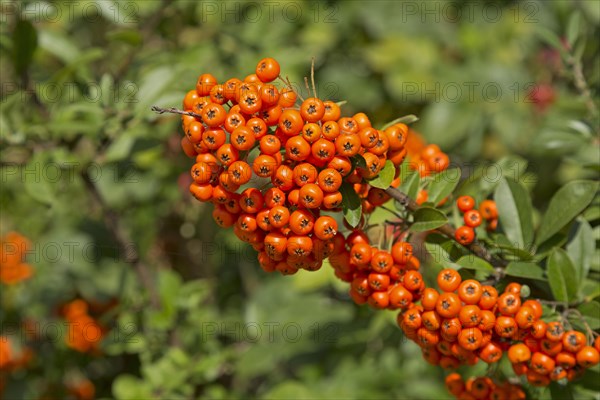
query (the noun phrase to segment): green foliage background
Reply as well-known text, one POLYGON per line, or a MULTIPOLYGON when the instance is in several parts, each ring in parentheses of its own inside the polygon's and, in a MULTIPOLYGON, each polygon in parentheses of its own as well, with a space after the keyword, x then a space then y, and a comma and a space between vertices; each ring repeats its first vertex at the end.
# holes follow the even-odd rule
MULTIPOLYGON (((34 344, 36 357, 30 370, 11 376, 5 398, 64 397, 63 380, 83 374, 96 383, 97 397, 125 399, 156 398, 375 398, 446 399, 442 370, 425 364, 416 345, 407 342, 395 324, 395 314, 356 307, 329 268, 285 278, 261 272, 252 249, 239 243, 231 232, 217 229, 206 206, 192 200, 185 185, 190 164, 179 148, 180 118, 152 114, 149 106, 177 107, 200 73, 211 72, 220 80, 252 73, 259 58, 273 56, 302 93, 311 58, 316 56, 316 78, 320 97, 346 101, 344 114, 365 111, 376 126, 412 112, 422 118, 413 126, 429 141, 439 144, 472 180, 463 181, 458 190, 482 198, 496 189, 501 177, 490 178, 488 165, 500 166, 501 174, 519 180, 531 194, 531 226, 540 227, 541 215, 560 186, 574 179, 598 180, 598 119, 577 84, 573 66, 580 67, 590 88, 591 102, 596 104, 600 80, 599 3, 592 1, 478 1, 457 7, 457 2, 346 1, 273 3, 151 0, 118 2, 82 1, 74 8, 67 2, 2 2, 0 49, 1 97, 1 231, 19 230, 36 244, 29 261, 35 266, 35 278, 14 288, 2 287, 2 327, 27 319, 39 321, 41 328, 61 321, 57 307, 76 297, 99 301, 118 299, 119 305, 104 321, 110 328, 100 357, 76 354, 60 340, 41 339, 34 344), (114 217, 140 255, 161 303, 154 308, 134 268, 108 228, 107 215, 114 217), (542 111, 530 91, 539 83, 553 88, 555 100, 542 111), (96 184, 101 203, 90 192, 82 176, 96 184), (557 38, 564 38, 572 50, 566 54, 557 38), (57 6, 63 15, 48 14, 57 6)), ((588 296, 598 296, 598 198, 571 230, 584 229, 588 296)), ((598 399, 597 368, 576 393, 598 399)))

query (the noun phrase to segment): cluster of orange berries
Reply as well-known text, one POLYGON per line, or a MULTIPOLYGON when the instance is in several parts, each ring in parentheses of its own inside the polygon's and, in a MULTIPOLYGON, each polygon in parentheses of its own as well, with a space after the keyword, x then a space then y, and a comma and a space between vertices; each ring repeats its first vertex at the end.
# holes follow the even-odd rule
POLYGON ((528 382, 534 386, 547 386, 552 381, 559 381, 563 379, 573 380, 582 374, 584 370, 598 364, 600 360, 600 337, 596 337, 593 345, 589 345, 585 334, 575 330, 566 330, 561 322, 545 322, 539 319, 531 326, 529 334, 521 338, 521 342, 512 344, 508 350, 508 357, 512 364, 514 372, 518 375, 525 375, 528 382))
MULTIPOLYGON (((266 58, 259 62, 254 73, 241 80, 233 78, 220 85, 211 74, 200 75, 195 88, 186 94, 182 105, 188 114, 182 116, 185 135, 181 142, 185 153, 196 161, 191 170, 193 181, 189 190, 199 201, 213 203, 213 219, 222 227, 232 227, 236 236, 257 249, 259 263, 265 271, 292 274, 300 269, 317 270, 327 258, 338 278, 350 284, 349 295, 358 304, 367 304, 378 309, 399 309, 398 324, 409 338, 419 344, 427 362, 450 369, 479 362, 495 363, 507 352, 514 365, 533 384, 548 384, 550 380, 573 379, 581 370, 597 363, 598 349, 584 344, 575 352, 556 347, 572 339, 558 339, 555 345, 547 330, 540 337, 542 306, 537 300, 521 301, 521 285, 512 282, 501 295, 492 287, 471 279, 463 281, 457 270, 445 269, 438 276, 439 291, 425 286, 411 243, 396 241, 389 252, 372 246, 360 223, 347 234, 341 233, 334 215, 341 210, 344 185, 357 194, 362 204, 362 212, 368 214, 391 198, 384 190, 370 185, 369 180, 377 177, 389 160, 396 167, 392 187, 400 185, 399 168, 407 153, 408 126, 399 122, 383 130, 374 129, 365 113, 343 118, 338 104, 313 97, 304 100, 296 107, 297 94, 289 86, 281 89, 270 83, 279 77, 280 66, 274 59, 266 58), (545 361, 554 355, 571 353, 575 361, 569 368, 563 355, 552 364, 545 361), (525 357, 522 344, 532 353, 530 358, 525 357)), ((487 377, 461 381, 451 377, 447 381, 450 391, 461 398, 522 399, 525 395, 518 385, 497 384, 487 377)), ((494 230, 499 222, 495 201, 484 200, 477 211, 472 196, 463 196, 457 200, 458 209, 464 213, 465 225, 456 230, 456 240, 466 246, 475 239, 474 229, 487 219, 487 229, 494 230)), ((423 177, 448 169, 450 158, 432 143, 412 154, 410 167, 423 177)), ((427 201, 427 192, 421 191, 417 200, 419 204, 427 201)), ((581 340, 580 332, 571 331, 567 337, 581 340)))
POLYGON ((446 377, 445 382, 446 387, 450 393, 460 400, 475 400, 479 399, 500 400, 507 400, 511 399, 518 400, 522 400, 526 399, 526 394, 520 385, 511 383, 507 381, 500 383, 486 376, 482 377, 469 377, 466 381, 457 373, 451 373, 446 377))
POLYGON ((412 244, 402 241, 396 242, 392 247, 390 252, 371 246, 368 237, 363 231, 355 230, 344 240, 340 241, 340 246, 336 246, 329 262, 334 269, 336 276, 342 280, 350 283, 349 294, 356 304, 368 304, 377 309, 404 309, 418 299, 424 287, 424 283, 421 275, 418 271, 421 262, 413 255, 412 244))
POLYGON ((75 350, 83 353, 90 352, 98 352, 100 343, 105 333, 105 329, 92 317, 88 313, 88 304, 84 301, 80 299, 76 299, 71 302, 66 304, 63 308, 63 313, 69 326, 65 336, 65 341, 67 345, 75 350))
POLYGON ((419 172, 420 177, 425 177, 434 172, 440 172, 448 168, 450 164, 449 156, 440 149, 438 145, 434 144, 428 144, 419 152, 411 156, 410 168, 419 172))
POLYGON ((33 351, 28 347, 21 347, 21 349, 16 352, 10 338, 6 336, 0 336, 0 371, 6 371, 15 370, 27 365, 33 357, 33 351))
MULTIPOLYGON (((183 127, 186 135, 182 141, 183 150, 197 161, 190 170, 194 180, 189 191, 200 201, 214 203, 213 218, 220 227, 232 227, 238 238, 252 245, 259 253, 259 261, 264 270, 291 274, 299 269, 316 270, 334 250, 334 241, 344 239, 338 233, 338 223, 332 215, 322 215, 322 212, 339 213, 342 203, 342 184, 349 184, 361 198, 364 214, 390 199, 384 190, 370 186, 368 180, 376 177, 389 159, 396 168, 396 175, 406 154, 407 126, 399 122, 383 130, 374 129, 364 112, 342 118, 339 105, 331 101, 323 101, 315 97, 307 98, 296 108, 297 93, 288 87, 279 89, 270 82, 279 77, 280 66, 273 58, 265 58, 259 62, 254 73, 241 80, 233 78, 220 85, 211 74, 201 74, 194 89, 187 93, 183 102, 184 110, 195 115, 183 115, 183 127)), ((439 151, 428 165, 429 169, 439 171, 447 167, 447 161, 439 151)))
POLYGON ((25 262, 26 255, 30 248, 30 243, 28 239, 19 233, 11 232, 0 238, 0 282, 9 285, 16 284, 31 277, 33 272, 32 267, 25 262))
MULTIPOLYGON (((421 178, 431 175, 432 172, 441 172, 448 168, 450 164, 449 156, 440 149, 438 145, 434 144, 427 144, 418 132, 409 129, 408 139, 405 146, 407 149, 407 156, 410 158, 409 169, 418 171, 421 178)), ((423 188, 418 191, 415 201, 419 206, 428 201, 428 193, 427 189, 423 188)), ((443 205, 448 199, 444 198, 437 205, 443 205)))
POLYGON ((26 367, 29 365, 34 356, 33 349, 22 345, 20 349, 16 349, 10 338, 6 336, 0 336, 0 397, 2 397, 4 389, 6 385, 6 375, 12 371, 16 371, 26 367))
POLYGON ((535 386, 547 386, 550 382, 564 379, 573 380, 587 368, 596 365, 599 361, 600 340, 596 339, 595 347, 588 345, 585 334, 573 330, 566 332, 560 322, 547 322, 542 321, 542 304, 536 300, 521 301, 521 284, 511 282, 500 295, 493 286, 483 285, 476 280, 470 279, 463 281, 457 270, 445 269, 438 274, 437 281, 440 291, 433 288, 425 288, 420 295, 420 304, 411 303, 398 315, 397 322, 407 337, 415 342, 422 348, 423 356, 429 363, 448 369, 455 369, 461 365, 474 365, 480 360, 489 364, 498 362, 506 352, 515 372, 519 375, 525 375, 529 383, 535 386))
POLYGON ((458 198, 456 202, 458 208, 463 215, 464 225, 457 228, 455 232, 455 239, 464 246, 467 246, 473 242, 475 238, 475 228, 481 225, 483 219, 487 220, 487 231, 493 231, 496 229, 498 221, 498 213, 496 203, 492 200, 485 200, 481 202, 479 210, 475 209, 475 200, 470 196, 466 195, 458 198))
POLYGON ((82 376, 75 380, 65 382, 65 386, 68 393, 72 395, 75 399, 80 400, 93 400, 95 397, 96 390, 95 386, 92 381, 82 376))

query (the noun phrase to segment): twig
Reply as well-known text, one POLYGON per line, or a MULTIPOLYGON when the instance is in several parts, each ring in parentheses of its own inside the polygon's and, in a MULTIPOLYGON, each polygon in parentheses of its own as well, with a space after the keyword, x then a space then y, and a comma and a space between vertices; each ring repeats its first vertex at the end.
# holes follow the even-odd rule
MULTIPOLYGON (((506 261, 493 257, 491 253, 478 241, 476 241, 465 247, 473 253, 496 267, 500 267, 501 268, 506 266, 506 261)), ((393 187, 389 187, 386 191, 386 193, 396 200, 411 212, 414 212, 421 207, 406 194, 393 187)), ((436 229, 436 230, 447 237, 455 241, 455 229, 450 224, 446 224, 436 229)))
POLYGON ((286 86, 291 90, 295 92, 298 97, 301 101, 304 101, 304 98, 296 91, 294 89, 289 79, 290 78, 286 76, 285 80, 280 74, 277 78, 283 82, 285 86, 286 86))
POLYGON ((306 77, 304 77, 305 87, 306 87, 308 96, 310 96, 311 95, 310 90, 309 84, 308 82, 308 78, 306 77))
POLYGON ((190 111, 186 111, 180 110, 174 107, 168 108, 162 108, 157 106, 153 106, 152 105, 151 110, 159 114, 170 113, 184 115, 188 115, 197 118, 201 118, 201 115, 190 111))
POLYGON ((149 294, 150 298, 150 302, 153 308, 160 308, 160 301, 152 278, 149 274, 149 270, 141 260, 138 251, 130 245, 134 243, 121 225, 118 215, 106 205, 96 186, 85 170, 81 176, 93 200, 101 210, 103 219, 107 227, 117 242, 125 260, 127 262, 133 265, 138 276, 142 284, 149 294))
POLYGON ((574 301, 570 303, 567 303, 562 301, 558 301, 548 300, 538 299, 539 302, 545 305, 553 306, 554 307, 569 308, 576 307, 587 302, 584 301, 574 301))
POLYGON ((393 210, 383 205, 379 207, 386 211, 392 214, 399 219, 403 220, 402 219, 402 215, 401 215, 393 210))
POLYGON ((583 73, 583 69, 581 61, 576 59, 570 52, 567 61, 571 68, 574 78, 574 83, 581 96, 583 97, 590 116, 593 119, 597 118, 599 114, 598 108, 592 97, 590 89, 586 79, 583 73))
POLYGON ((311 78, 313 93, 315 98, 318 98, 316 89, 314 73, 315 67, 314 69, 315 61, 315 57, 312 57, 311 64, 311 78))

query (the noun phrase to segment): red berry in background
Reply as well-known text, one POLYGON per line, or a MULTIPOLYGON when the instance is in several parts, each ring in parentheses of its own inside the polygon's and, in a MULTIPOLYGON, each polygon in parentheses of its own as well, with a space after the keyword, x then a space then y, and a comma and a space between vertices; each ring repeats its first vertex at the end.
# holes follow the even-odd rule
POLYGON ((544 83, 537 84, 532 88, 531 88, 527 95, 527 99, 534 104, 536 110, 540 112, 544 112, 547 108, 555 102, 556 98, 556 94, 554 88, 550 84, 544 83))

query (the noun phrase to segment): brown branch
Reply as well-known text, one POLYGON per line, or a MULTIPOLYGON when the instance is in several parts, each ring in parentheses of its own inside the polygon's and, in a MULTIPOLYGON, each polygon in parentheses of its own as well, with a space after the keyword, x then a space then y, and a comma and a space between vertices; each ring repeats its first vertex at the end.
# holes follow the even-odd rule
POLYGON ((160 300, 153 280, 149 273, 149 270, 140 258, 137 249, 131 246, 133 242, 128 234, 121 225, 118 215, 110 208, 106 204, 93 181, 88 174, 84 170, 82 177, 86 187, 93 200, 101 210, 103 221, 117 242, 121 253, 125 261, 133 265, 140 281, 149 294, 151 306, 154 308, 160 308, 160 300))
POLYGON ((159 114, 169 113, 192 116, 197 118, 201 118, 201 115, 190 111, 183 111, 178 109, 174 107, 166 108, 162 108, 157 106, 153 106, 152 105, 151 110, 159 114))
MULTIPOLYGON (((479 242, 476 240, 472 243, 465 247, 471 251, 472 253, 493 265, 496 269, 496 274, 500 275, 503 273, 502 268, 506 266, 506 261, 496 258, 479 242)), ((389 187, 386 191, 386 193, 396 200, 408 210, 411 212, 417 211, 420 207, 414 200, 404 193, 393 187, 389 187)), ((455 241, 455 229, 448 223, 436 229, 439 232, 445 236, 455 241)))
POLYGON ((597 118, 600 114, 597 106, 591 94, 591 91, 588 84, 583 71, 583 67, 581 61, 577 59, 570 53, 568 57, 567 62, 571 67, 574 78, 574 83, 580 95, 584 98, 585 104, 588 110, 589 116, 593 119, 597 118))

